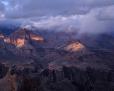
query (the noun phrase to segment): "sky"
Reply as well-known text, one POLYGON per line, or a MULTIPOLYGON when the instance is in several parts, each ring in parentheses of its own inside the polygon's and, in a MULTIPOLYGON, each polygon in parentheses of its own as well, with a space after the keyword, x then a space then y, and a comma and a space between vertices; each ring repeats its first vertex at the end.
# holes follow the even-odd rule
POLYGON ((13 20, 18 21, 22 23, 21 26, 24 27, 22 26, 29 28, 32 26, 39 28, 48 29, 55 29, 67 31, 71 31, 73 30, 78 31, 81 33, 87 32, 90 33, 100 33, 105 32, 114 31, 114 0, 0 0, 0 21, 9 20, 13 20))

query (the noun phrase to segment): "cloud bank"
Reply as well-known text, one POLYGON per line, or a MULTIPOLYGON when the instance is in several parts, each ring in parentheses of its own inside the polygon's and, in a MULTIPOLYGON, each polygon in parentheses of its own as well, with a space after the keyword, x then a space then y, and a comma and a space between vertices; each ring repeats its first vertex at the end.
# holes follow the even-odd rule
POLYGON ((5 13, 6 17, 13 18, 23 18, 39 16, 45 16, 52 15, 50 16, 59 15, 64 15, 81 14, 85 14, 87 13, 92 9, 100 7, 105 7, 109 6, 114 5, 114 0, 33 0, 35 1, 31 0, 3 0, 1 1, 4 5, 5 9, 5 13))
POLYGON ((81 33, 87 32, 90 33, 100 33, 105 32, 114 31, 114 26, 113 28, 114 20, 114 14, 113 9, 114 11, 114 0, 33 0, 1 0, 0 3, 0 19, 2 19, 4 18, 8 20, 9 19, 18 20, 22 22, 22 26, 25 26, 30 28, 31 26, 39 28, 54 30, 55 29, 67 31, 72 31, 70 30, 78 31, 81 33))

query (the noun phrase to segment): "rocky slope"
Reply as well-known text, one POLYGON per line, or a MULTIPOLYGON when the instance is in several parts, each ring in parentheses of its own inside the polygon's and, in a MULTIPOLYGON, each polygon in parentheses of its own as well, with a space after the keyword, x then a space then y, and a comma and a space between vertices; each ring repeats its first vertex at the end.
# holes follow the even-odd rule
POLYGON ((40 36, 32 32, 25 29, 20 29, 18 30, 13 33, 8 37, 4 39, 5 42, 11 44, 15 45, 17 47, 23 47, 28 43, 26 42, 34 41, 39 42, 43 42, 44 41, 43 37, 40 36))
POLYGON ((96 37, 92 38, 85 36, 84 36, 80 38, 76 38, 71 32, 70 34, 57 32, 58 33, 49 33, 44 31, 40 32, 38 31, 35 33, 26 29, 21 28, 16 31, 15 31, 9 35, 5 35, 2 33, 0 33, 0 62, 3 64, 0 64, 0 91, 72 91, 113 91, 114 89, 114 77, 113 79, 114 73, 114 63, 113 65, 114 56, 113 47, 114 49, 113 43, 114 37, 104 36, 105 38, 101 39, 103 38, 96 39, 96 37), (104 40, 106 37, 106 41, 104 40))
POLYGON ((3 42, 0 44, 4 44, 0 46, 4 46, 5 48, 5 50, 7 50, 11 52, 15 55, 24 56, 24 55, 27 56, 34 55, 35 53, 35 47, 39 46, 38 45, 39 43, 43 43, 44 40, 43 37, 40 36, 32 32, 25 29, 20 29, 16 31, 15 32, 8 36, 4 36, 2 33, 0 39, 2 40, 0 42, 3 42), (32 46, 36 44, 37 46, 32 46))
MULTIPOLYGON (((59 91, 57 90, 64 91, 100 91, 113 91, 114 89, 114 80, 113 78, 114 74, 111 70, 95 69, 88 67, 84 70, 74 67, 69 67, 63 66, 61 70, 56 70, 44 69, 39 65, 35 66, 36 63, 32 63, 31 66, 23 65, 25 66, 20 67, 15 65, 11 67, 7 73, 7 74, 4 78, 4 80, 0 80, 0 85, 3 83, 1 83, 2 81, 6 82, 4 84, 6 87, 7 91, 59 91)), ((0 91, 5 91, 1 86, 0 87, 0 91)))

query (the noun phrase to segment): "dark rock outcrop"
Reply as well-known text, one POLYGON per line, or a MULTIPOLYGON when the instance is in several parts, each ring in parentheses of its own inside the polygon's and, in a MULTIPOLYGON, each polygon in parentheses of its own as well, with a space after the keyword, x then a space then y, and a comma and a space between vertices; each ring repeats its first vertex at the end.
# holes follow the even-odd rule
POLYGON ((6 76, 6 75, 8 71, 8 67, 4 66, 6 65, 0 63, 0 79, 1 79, 6 76))
POLYGON ((98 70, 88 67, 87 66, 86 70, 82 70, 78 68, 74 67, 66 67, 64 66, 62 70, 51 70, 47 69, 40 71, 42 72, 35 71, 30 68, 27 69, 25 68, 21 70, 17 69, 14 65, 10 71, 12 79, 11 82, 12 84, 12 81, 15 81, 15 85, 13 85, 13 88, 18 88, 13 91, 59 91, 78 91, 113 91, 114 87, 113 85, 114 81, 113 80, 113 76, 112 71, 98 70))

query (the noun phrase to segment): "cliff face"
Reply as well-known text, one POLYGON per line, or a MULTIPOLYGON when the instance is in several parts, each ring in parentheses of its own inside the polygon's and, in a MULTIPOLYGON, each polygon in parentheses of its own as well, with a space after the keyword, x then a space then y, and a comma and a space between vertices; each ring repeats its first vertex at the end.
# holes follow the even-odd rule
POLYGON ((64 48, 66 51, 73 52, 84 52, 86 48, 82 43, 78 42, 74 42, 69 44, 64 48))
POLYGON ((9 37, 5 38, 4 39, 5 42, 11 44, 15 45, 17 47, 22 47, 28 43, 26 42, 34 41, 39 42, 43 42, 44 41, 43 37, 39 36, 40 35, 35 34, 32 32, 28 30, 24 29, 19 29, 21 30, 18 30, 11 34, 9 37))
POLYGON ((43 37, 28 30, 24 29, 20 29, 8 36, 4 36, 2 33, 0 36, 0 62, 5 63, 7 63, 7 66, 0 64, 0 91, 113 91, 114 89, 114 70, 114 66, 113 62, 114 58, 114 52, 106 50, 94 50, 91 48, 87 46, 85 42, 79 41, 76 39, 72 41, 71 37, 67 39, 67 35, 61 34, 61 33, 56 36, 51 34, 52 36, 49 40, 46 36, 46 32, 43 37), (44 38, 45 37, 46 41, 45 42, 44 38))
POLYGON ((6 75, 8 71, 8 67, 7 67, 3 64, 0 63, 0 79, 2 79, 5 75, 6 77, 6 75))
POLYGON ((4 37, 4 36, 1 32, 0 34, 0 39, 3 39, 4 37))
POLYGON ((8 91, 59 91, 57 90, 64 91, 98 91, 113 91, 114 89, 114 85, 113 87, 114 81, 113 77, 114 75, 111 71, 107 70, 98 70, 88 67, 84 70, 78 69, 80 68, 72 67, 65 67, 65 66, 60 70, 56 70, 44 69, 42 71, 38 71, 39 69, 43 69, 41 68, 36 68, 35 65, 31 68, 32 67, 25 67, 22 69, 18 68, 18 66, 12 66, 9 71, 7 77, 9 85, 10 86, 8 91))
POLYGON ((44 38, 41 36, 30 31, 26 29, 20 29, 16 31, 15 32, 8 36, 4 36, 1 32, 0 37, 0 45, 1 49, 3 47, 5 48, 4 51, 7 50, 11 52, 15 55, 24 56, 33 56, 37 54, 36 51, 36 49, 34 48, 38 47, 38 45, 43 43, 44 42, 44 38), (34 45, 35 44, 37 45, 34 45))

